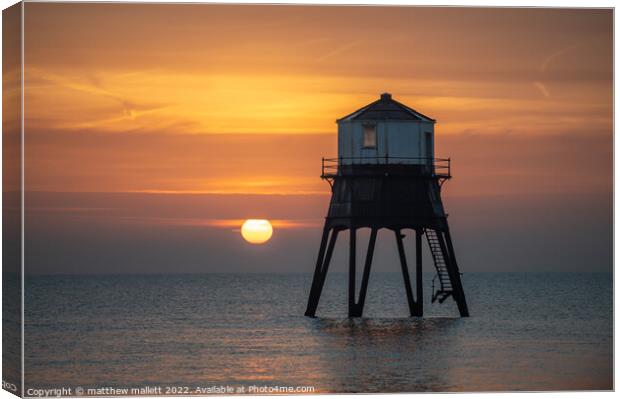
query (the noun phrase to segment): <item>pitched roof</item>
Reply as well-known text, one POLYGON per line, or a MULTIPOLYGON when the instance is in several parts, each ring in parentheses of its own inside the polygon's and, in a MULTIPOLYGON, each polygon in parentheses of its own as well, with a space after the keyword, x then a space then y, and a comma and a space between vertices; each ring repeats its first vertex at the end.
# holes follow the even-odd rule
POLYGON ((392 99, 391 94, 387 93, 383 93, 377 101, 373 102, 346 116, 337 120, 336 122, 356 120, 417 120, 431 122, 435 122, 435 120, 422 114, 407 106, 392 99))

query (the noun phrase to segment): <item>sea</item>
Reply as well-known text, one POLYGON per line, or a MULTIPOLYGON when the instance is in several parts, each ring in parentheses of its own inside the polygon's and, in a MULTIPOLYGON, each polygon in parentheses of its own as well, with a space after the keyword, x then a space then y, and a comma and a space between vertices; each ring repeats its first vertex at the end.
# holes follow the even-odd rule
POLYGON ((463 392, 506 391, 613 390, 613 279, 611 273, 465 273, 462 278, 471 317, 460 319, 455 302, 431 303, 431 274, 425 275, 424 318, 409 318, 402 275, 394 273, 372 273, 363 318, 347 319, 347 276, 343 273, 329 273, 315 319, 304 316, 312 274, 198 274, 51 276, 27 275, 25 281, 25 388, 34 394, 41 389, 81 389, 84 394, 117 394, 127 388, 128 394, 295 393, 463 392))

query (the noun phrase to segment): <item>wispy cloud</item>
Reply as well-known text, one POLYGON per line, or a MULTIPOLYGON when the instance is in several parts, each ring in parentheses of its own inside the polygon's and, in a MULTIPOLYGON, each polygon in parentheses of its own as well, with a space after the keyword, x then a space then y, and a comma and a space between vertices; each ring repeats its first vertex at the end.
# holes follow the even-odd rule
MULTIPOLYGON (((90 98, 90 102, 101 104, 98 109, 76 115, 72 114, 70 118, 60 119, 57 128, 75 129, 98 128, 134 120, 139 117, 157 112, 166 108, 171 105, 161 102, 140 102, 119 93, 112 89, 108 88, 103 77, 95 73, 84 73, 77 75, 62 75, 45 71, 40 68, 33 67, 28 69, 27 76, 38 83, 33 89, 29 89, 30 93, 37 93, 41 86, 51 89, 59 96, 59 91, 64 89, 85 94, 90 98), (116 108, 111 110, 96 99, 107 99, 116 104, 116 108), (101 116, 93 119, 92 115, 101 116)), ((73 108, 79 113, 80 104, 76 103, 73 108)), ((132 73, 124 76, 130 78, 136 75, 132 73)))
POLYGON ((536 81, 532 83, 540 92, 544 97, 549 98, 550 96, 550 94, 548 90, 545 85, 542 82, 536 81))
POLYGON ((345 53, 350 50, 362 43, 362 41, 360 40, 355 40, 350 42, 343 45, 341 45, 322 55, 317 58, 318 61, 324 61, 330 58, 334 57, 343 53, 345 53))
POLYGON ((578 42, 560 49, 554 52, 545 58, 541 64, 539 70, 542 73, 546 72, 551 63, 563 55, 579 47, 580 43, 578 42))
MULTIPOLYGON (((125 216, 119 218, 125 222, 131 224, 162 225, 197 227, 207 227, 227 229, 237 231, 241 228, 246 219, 215 219, 193 218, 177 218, 155 217, 139 217, 125 216)), ((322 220, 308 219, 269 219, 270 222, 274 229, 295 229, 314 228, 322 226, 322 220)))
POLYGON ((571 45, 562 48, 552 53, 544 59, 539 68, 539 72, 540 80, 533 82, 534 86, 539 90, 542 96, 546 98, 550 98, 551 94, 548 88, 542 81, 545 77, 544 76, 549 68, 557 59, 579 47, 580 43, 578 42, 571 45))

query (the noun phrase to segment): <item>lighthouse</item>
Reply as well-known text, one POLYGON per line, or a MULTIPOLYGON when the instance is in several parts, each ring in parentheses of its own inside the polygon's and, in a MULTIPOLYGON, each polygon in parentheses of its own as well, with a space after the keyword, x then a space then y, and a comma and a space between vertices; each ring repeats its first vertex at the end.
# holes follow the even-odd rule
POLYGON ((338 120, 338 158, 322 159, 322 178, 330 184, 332 194, 323 230, 305 316, 315 317, 337 237, 349 235, 348 317, 362 317, 378 229, 392 230, 395 238, 410 316, 423 316, 422 241, 425 236, 433 260, 435 273, 430 301, 442 303, 452 297, 462 317, 469 316, 447 218, 441 198, 441 187, 451 176, 450 159, 435 158, 434 149, 434 132, 435 120, 393 99, 389 93, 383 93, 379 99, 338 120), (356 236, 359 228, 370 228, 370 236, 366 252, 359 291, 356 286, 356 236), (415 292, 412 286, 403 240, 405 229, 413 230, 415 237, 415 292))

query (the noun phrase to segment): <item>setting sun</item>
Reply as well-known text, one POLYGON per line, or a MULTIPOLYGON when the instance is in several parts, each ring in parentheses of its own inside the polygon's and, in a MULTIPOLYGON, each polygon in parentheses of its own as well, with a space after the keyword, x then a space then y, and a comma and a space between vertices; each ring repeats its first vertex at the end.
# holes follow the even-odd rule
POLYGON ((271 237, 273 233, 273 228, 271 224, 268 220, 260 219, 247 219, 243 224, 241 228, 241 233, 244 239, 248 242, 254 244, 262 244, 268 241, 271 237))

